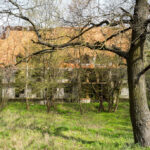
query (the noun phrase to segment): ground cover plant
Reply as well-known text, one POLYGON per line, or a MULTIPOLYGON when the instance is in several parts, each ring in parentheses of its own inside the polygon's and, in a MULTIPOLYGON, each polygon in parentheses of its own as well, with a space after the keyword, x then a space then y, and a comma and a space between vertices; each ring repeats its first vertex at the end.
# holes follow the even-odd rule
POLYGON ((97 110, 98 103, 88 104, 84 104, 83 107, 84 112, 83 115, 80 115, 79 108, 79 104, 56 104, 55 109, 51 110, 49 114, 46 111, 46 107, 38 104, 31 105, 29 112, 26 109, 26 105, 23 103, 14 102, 16 103, 9 103, 7 107, 0 113, 0 149, 7 150, 39 150, 51 150, 55 149, 60 150, 79 150, 77 149, 85 150, 89 149, 96 150, 128 150, 133 149, 137 150, 142 148, 139 146, 134 144, 131 125, 128 111, 129 107, 128 102, 122 102, 119 104, 119 108, 116 113, 101 112, 100 114, 97 110))

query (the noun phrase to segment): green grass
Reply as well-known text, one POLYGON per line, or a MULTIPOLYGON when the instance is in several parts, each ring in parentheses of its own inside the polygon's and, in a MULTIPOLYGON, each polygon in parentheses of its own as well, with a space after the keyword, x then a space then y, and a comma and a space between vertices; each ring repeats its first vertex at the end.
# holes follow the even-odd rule
POLYGON ((80 116, 79 108, 79 104, 57 104, 55 110, 53 109, 48 115, 46 112, 46 107, 36 104, 31 106, 29 111, 26 110, 25 104, 21 103, 9 103, 7 107, 0 113, 0 150, 132 150, 141 150, 141 147, 133 144, 133 138, 130 120, 128 110, 128 101, 120 103, 118 111, 115 113, 109 113, 105 112, 99 113, 97 111, 97 104, 87 104, 83 105, 84 109, 84 114, 80 116))

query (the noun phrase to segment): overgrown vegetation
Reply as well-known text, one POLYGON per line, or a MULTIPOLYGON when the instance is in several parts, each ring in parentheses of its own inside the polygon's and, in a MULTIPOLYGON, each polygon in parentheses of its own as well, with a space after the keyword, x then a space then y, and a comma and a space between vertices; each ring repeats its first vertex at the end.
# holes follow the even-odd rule
POLYGON ((108 113, 106 112, 98 113, 97 108, 99 104, 98 103, 88 104, 83 104, 84 115, 80 115, 79 108, 79 104, 67 104, 69 103, 61 104, 57 104, 55 108, 48 115, 46 112, 46 106, 42 106, 37 104, 31 105, 29 111, 26 110, 26 105, 22 103, 9 103, 7 107, 0 113, 0 149, 6 150, 11 149, 18 150, 22 149, 29 150, 33 150, 37 149, 42 150, 51 150, 55 149, 60 150, 78 150, 76 149, 88 150, 92 149, 97 150, 128 150, 132 149, 136 150, 141 149, 138 145, 133 145, 133 138, 129 115, 128 111, 129 107, 128 102, 122 102, 119 104, 119 108, 116 113, 108 113))

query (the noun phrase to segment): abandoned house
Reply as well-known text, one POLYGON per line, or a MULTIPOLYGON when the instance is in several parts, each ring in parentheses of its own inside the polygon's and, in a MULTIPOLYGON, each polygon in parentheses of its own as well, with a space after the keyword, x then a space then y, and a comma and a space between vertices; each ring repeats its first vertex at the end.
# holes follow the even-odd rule
MULTIPOLYGON (((42 56, 39 58, 31 59, 32 63, 30 63, 30 60, 25 60, 21 63, 16 66, 15 64, 23 58, 28 56, 32 53, 37 51, 41 49, 41 46, 33 44, 31 40, 36 40, 36 37, 31 27, 26 28, 24 27, 2 27, 0 35, 0 53, 1 57, 0 61, 1 73, 1 97, 7 97, 12 99, 17 98, 24 98, 27 96, 30 98, 45 98, 45 90, 49 89, 41 84, 44 82, 46 86, 49 82, 50 84, 51 92, 53 92, 53 99, 64 99, 68 101, 71 101, 75 99, 79 99, 83 102, 90 102, 91 100, 95 100, 99 97, 107 98, 106 94, 111 88, 109 87, 119 86, 120 82, 116 84, 117 80, 122 81, 121 85, 120 94, 120 98, 128 98, 128 89, 126 85, 126 80, 122 80, 123 74, 122 74, 126 67, 120 65, 121 63, 125 63, 124 60, 120 59, 110 52, 104 52, 91 50, 87 48, 81 48, 77 47, 73 48, 68 48, 54 52, 54 57, 53 54, 46 55, 44 60, 42 56), (32 79, 32 83, 40 83, 33 86, 30 82, 32 79), (52 77, 46 77, 48 73, 52 77), (55 72, 55 79, 54 77, 52 72, 55 72), (23 87, 20 86, 22 83, 23 87)), ((83 35, 83 40, 86 40, 88 42, 103 41, 110 35, 119 31, 119 28, 109 28, 102 27, 100 28, 93 28, 90 32, 83 35)), ((60 36, 64 36, 68 34, 68 31, 72 35, 76 34, 73 28, 56 28, 54 29, 49 29, 47 32, 43 31, 43 36, 46 38, 50 38, 60 36)), ((122 48, 123 50, 127 50, 129 45, 129 38, 130 31, 125 34, 119 35, 106 43, 109 45, 117 44, 117 46, 122 48)), ((67 41, 67 37, 58 41, 53 40, 54 44, 56 42, 60 44, 67 41)))

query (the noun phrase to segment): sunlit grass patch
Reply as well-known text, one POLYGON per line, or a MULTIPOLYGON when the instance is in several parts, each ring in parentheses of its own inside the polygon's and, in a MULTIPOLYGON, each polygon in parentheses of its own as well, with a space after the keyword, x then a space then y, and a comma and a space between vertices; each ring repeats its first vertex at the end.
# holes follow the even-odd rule
POLYGON ((97 108, 98 104, 83 104, 84 112, 82 116, 79 111, 79 104, 57 104, 53 110, 52 108, 50 113, 45 112, 47 107, 36 104, 30 106, 30 110, 28 112, 24 103, 10 103, 0 114, 0 149, 9 150, 9 149, 20 150, 55 150, 91 150, 120 150, 141 149, 138 145, 133 145, 133 138, 130 120, 129 118, 128 107, 129 107, 127 102, 121 102, 118 110, 116 113, 112 113, 104 112, 98 113, 97 108))

